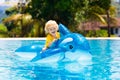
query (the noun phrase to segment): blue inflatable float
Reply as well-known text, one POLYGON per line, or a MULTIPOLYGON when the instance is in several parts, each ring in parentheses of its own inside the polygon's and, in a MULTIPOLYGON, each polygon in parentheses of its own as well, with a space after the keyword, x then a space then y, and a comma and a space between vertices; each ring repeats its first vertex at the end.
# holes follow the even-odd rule
POLYGON ((21 47, 16 50, 15 53, 16 54, 21 57, 24 58, 30 58, 28 59, 32 62, 58 62, 66 59, 70 61, 79 60, 80 60, 81 56, 83 55, 87 55, 87 58, 90 58, 91 56, 89 50, 90 52, 90 48, 88 42, 81 34, 75 33, 70 32, 63 24, 59 24, 59 31, 62 37, 58 40, 54 42, 50 48, 44 51, 42 51, 42 46, 39 45, 41 44, 32 44, 24 46, 21 47))

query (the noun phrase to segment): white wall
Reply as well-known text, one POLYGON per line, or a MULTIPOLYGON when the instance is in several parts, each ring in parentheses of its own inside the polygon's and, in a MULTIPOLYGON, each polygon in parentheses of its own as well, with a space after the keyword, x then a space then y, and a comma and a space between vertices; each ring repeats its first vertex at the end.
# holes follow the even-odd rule
POLYGON ((120 36, 120 28, 118 28, 118 36, 120 36))
POLYGON ((120 28, 116 28, 114 28, 113 30, 113 34, 117 35, 115 36, 120 36, 120 28), (117 33, 116 30, 116 29, 117 29, 117 33))

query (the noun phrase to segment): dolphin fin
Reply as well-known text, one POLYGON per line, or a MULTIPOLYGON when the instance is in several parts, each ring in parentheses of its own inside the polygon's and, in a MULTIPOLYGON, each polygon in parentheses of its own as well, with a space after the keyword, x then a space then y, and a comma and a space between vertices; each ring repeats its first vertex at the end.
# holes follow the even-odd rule
POLYGON ((19 48, 14 51, 16 52, 40 52, 42 49, 40 45, 31 44, 31 45, 22 46, 19 48))
POLYGON ((70 32, 67 28, 67 27, 60 23, 59 26, 59 31, 61 36, 65 35, 70 33, 70 32))
POLYGON ((40 60, 38 59, 42 59, 41 58, 42 51, 40 52, 35 53, 38 54, 29 62, 34 62, 40 60))

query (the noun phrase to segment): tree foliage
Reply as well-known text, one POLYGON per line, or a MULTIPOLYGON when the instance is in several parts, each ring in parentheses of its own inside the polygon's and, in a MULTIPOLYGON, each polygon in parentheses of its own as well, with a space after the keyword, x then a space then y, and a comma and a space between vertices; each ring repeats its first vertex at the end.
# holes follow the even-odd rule
MULTIPOLYGON (((30 4, 29 2, 29 7, 28 9, 30 13, 33 17, 33 18, 41 20, 39 19, 43 19, 48 20, 52 19, 56 20, 58 22, 62 22, 64 24, 68 25, 74 18, 73 8, 74 4, 73 6, 73 1, 71 0, 32 0, 30 4)), ((79 5, 78 6, 79 8, 79 5)))
MULTIPOLYGON (((72 30, 77 31, 75 29, 76 24, 84 23, 87 22, 91 21, 92 22, 96 21, 100 21, 104 23, 108 22, 108 19, 103 17, 102 15, 106 15, 109 11, 109 18, 112 17, 112 20, 114 16, 110 16, 113 15, 114 15, 115 11, 114 12, 115 8, 113 7, 111 7, 111 0, 30 0, 30 1, 25 7, 22 14, 24 14, 23 15, 27 13, 33 16, 31 17, 30 21, 26 19, 26 20, 22 17, 13 22, 13 20, 12 19, 10 23, 10 20, 9 23, 7 27, 9 31, 11 31, 16 32, 20 34, 23 33, 25 37, 26 36, 30 36, 34 37, 40 36, 44 36, 44 27, 45 22, 51 19, 55 20, 59 23, 63 23, 64 25, 69 26, 69 29, 72 30), (30 24, 31 26, 27 25, 30 24), (18 25, 18 27, 15 26, 18 25), (14 29, 15 31, 13 31, 14 29), (19 29, 19 33, 18 31, 19 29), (21 33, 20 31, 21 29, 21 33), (41 34, 42 32, 43 34, 41 34), (13 23, 15 24, 12 24, 13 23), (17 28, 14 28, 15 27, 17 28)), ((12 8, 8 10, 6 10, 6 14, 10 15, 15 13, 14 14, 19 11, 18 10, 17 8, 12 8)), ((13 19, 13 17, 11 18, 13 19)), ((8 18, 7 20, 9 20, 8 18)))

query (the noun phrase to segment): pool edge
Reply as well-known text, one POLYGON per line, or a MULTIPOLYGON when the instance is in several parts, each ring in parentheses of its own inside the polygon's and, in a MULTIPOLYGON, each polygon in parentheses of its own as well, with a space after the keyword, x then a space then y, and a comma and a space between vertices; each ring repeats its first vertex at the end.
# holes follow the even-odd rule
MULTIPOLYGON (((0 40, 46 40, 46 38, 45 37, 42 37, 38 38, 0 38, 0 40)), ((120 37, 84 37, 89 40, 100 39, 107 39, 114 40, 112 39, 116 40, 120 40, 120 37)))

